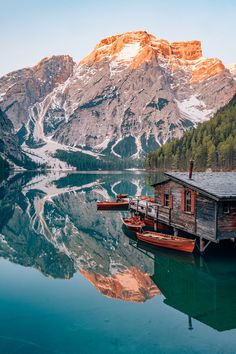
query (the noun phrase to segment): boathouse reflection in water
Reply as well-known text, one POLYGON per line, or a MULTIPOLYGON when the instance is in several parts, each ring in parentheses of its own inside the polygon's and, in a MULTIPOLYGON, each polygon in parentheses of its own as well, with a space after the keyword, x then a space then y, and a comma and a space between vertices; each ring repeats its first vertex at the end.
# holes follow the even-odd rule
POLYGON ((236 260, 229 256, 222 257, 218 258, 210 256, 208 260, 199 256, 187 255, 164 250, 154 250, 154 248, 139 243, 137 247, 143 252, 144 251, 154 259, 154 275, 151 277, 165 298, 163 303, 187 315, 189 320, 186 324, 191 329, 194 327, 192 323, 192 318, 201 322, 219 331, 224 331, 236 328, 236 260))

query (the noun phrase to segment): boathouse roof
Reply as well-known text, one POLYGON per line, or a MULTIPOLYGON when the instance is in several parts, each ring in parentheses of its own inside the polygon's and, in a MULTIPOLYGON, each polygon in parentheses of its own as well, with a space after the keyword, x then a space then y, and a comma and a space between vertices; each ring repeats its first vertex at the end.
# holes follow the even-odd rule
POLYGON ((192 178, 189 180, 189 173, 185 172, 169 172, 165 174, 168 178, 184 185, 188 187, 188 186, 205 194, 215 199, 222 199, 229 200, 233 199, 236 200, 236 172, 205 172, 207 173, 199 172, 193 172, 192 178))

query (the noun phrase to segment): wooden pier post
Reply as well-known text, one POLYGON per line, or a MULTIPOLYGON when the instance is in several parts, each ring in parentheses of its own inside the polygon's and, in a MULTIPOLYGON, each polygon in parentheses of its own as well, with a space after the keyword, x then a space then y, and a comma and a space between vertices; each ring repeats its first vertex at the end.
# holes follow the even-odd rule
POLYGON ((146 203, 145 215, 147 218, 148 212, 148 208, 149 206, 147 200, 146 203))
POLYGON ((205 250, 206 250, 206 249, 211 243, 210 239, 206 244, 202 237, 200 237, 200 245, 199 249, 202 256, 203 255, 205 250))
POLYGON ((205 247, 204 249, 205 244, 204 241, 202 237, 200 237, 200 253, 203 254, 204 252, 205 247))

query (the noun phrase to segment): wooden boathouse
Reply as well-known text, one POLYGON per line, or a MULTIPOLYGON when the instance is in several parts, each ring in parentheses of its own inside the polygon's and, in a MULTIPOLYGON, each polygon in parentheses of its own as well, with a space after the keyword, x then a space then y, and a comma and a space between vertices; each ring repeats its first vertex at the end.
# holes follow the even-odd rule
POLYGON ((217 243, 221 240, 226 239, 232 239, 236 240, 236 172, 193 173, 191 168, 189 173, 177 172, 164 173, 167 179, 165 181, 154 184, 155 192, 154 202, 146 202, 141 200, 131 201, 130 208, 137 211, 141 214, 145 214, 148 217, 173 228, 176 235, 180 229, 191 235, 199 237, 200 241, 200 251, 203 252, 211 241, 217 243))

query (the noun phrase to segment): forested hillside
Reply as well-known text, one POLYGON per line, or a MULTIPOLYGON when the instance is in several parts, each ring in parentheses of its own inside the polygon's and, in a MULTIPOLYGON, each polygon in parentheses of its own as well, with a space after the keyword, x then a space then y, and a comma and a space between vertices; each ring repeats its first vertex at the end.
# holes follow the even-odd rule
POLYGON ((166 144, 158 150, 150 153, 147 157, 145 163, 146 168, 150 169, 167 170, 186 170, 190 159, 195 160, 195 169, 201 171, 211 168, 213 170, 229 170, 236 169, 236 94, 233 99, 223 108, 219 110, 213 118, 209 121, 201 124, 196 128, 185 133, 181 139, 175 139, 169 143, 166 144))
POLYGON ((89 155, 79 152, 69 152, 60 150, 56 150, 58 151, 54 155, 54 157, 66 162, 70 165, 74 167, 78 170, 121 170, 129 168, 143 168, 143 160, 133 159, 120 159, 116 157, 112 156, 108 157, 102 157, 99 159, 94 156, 89 155))

